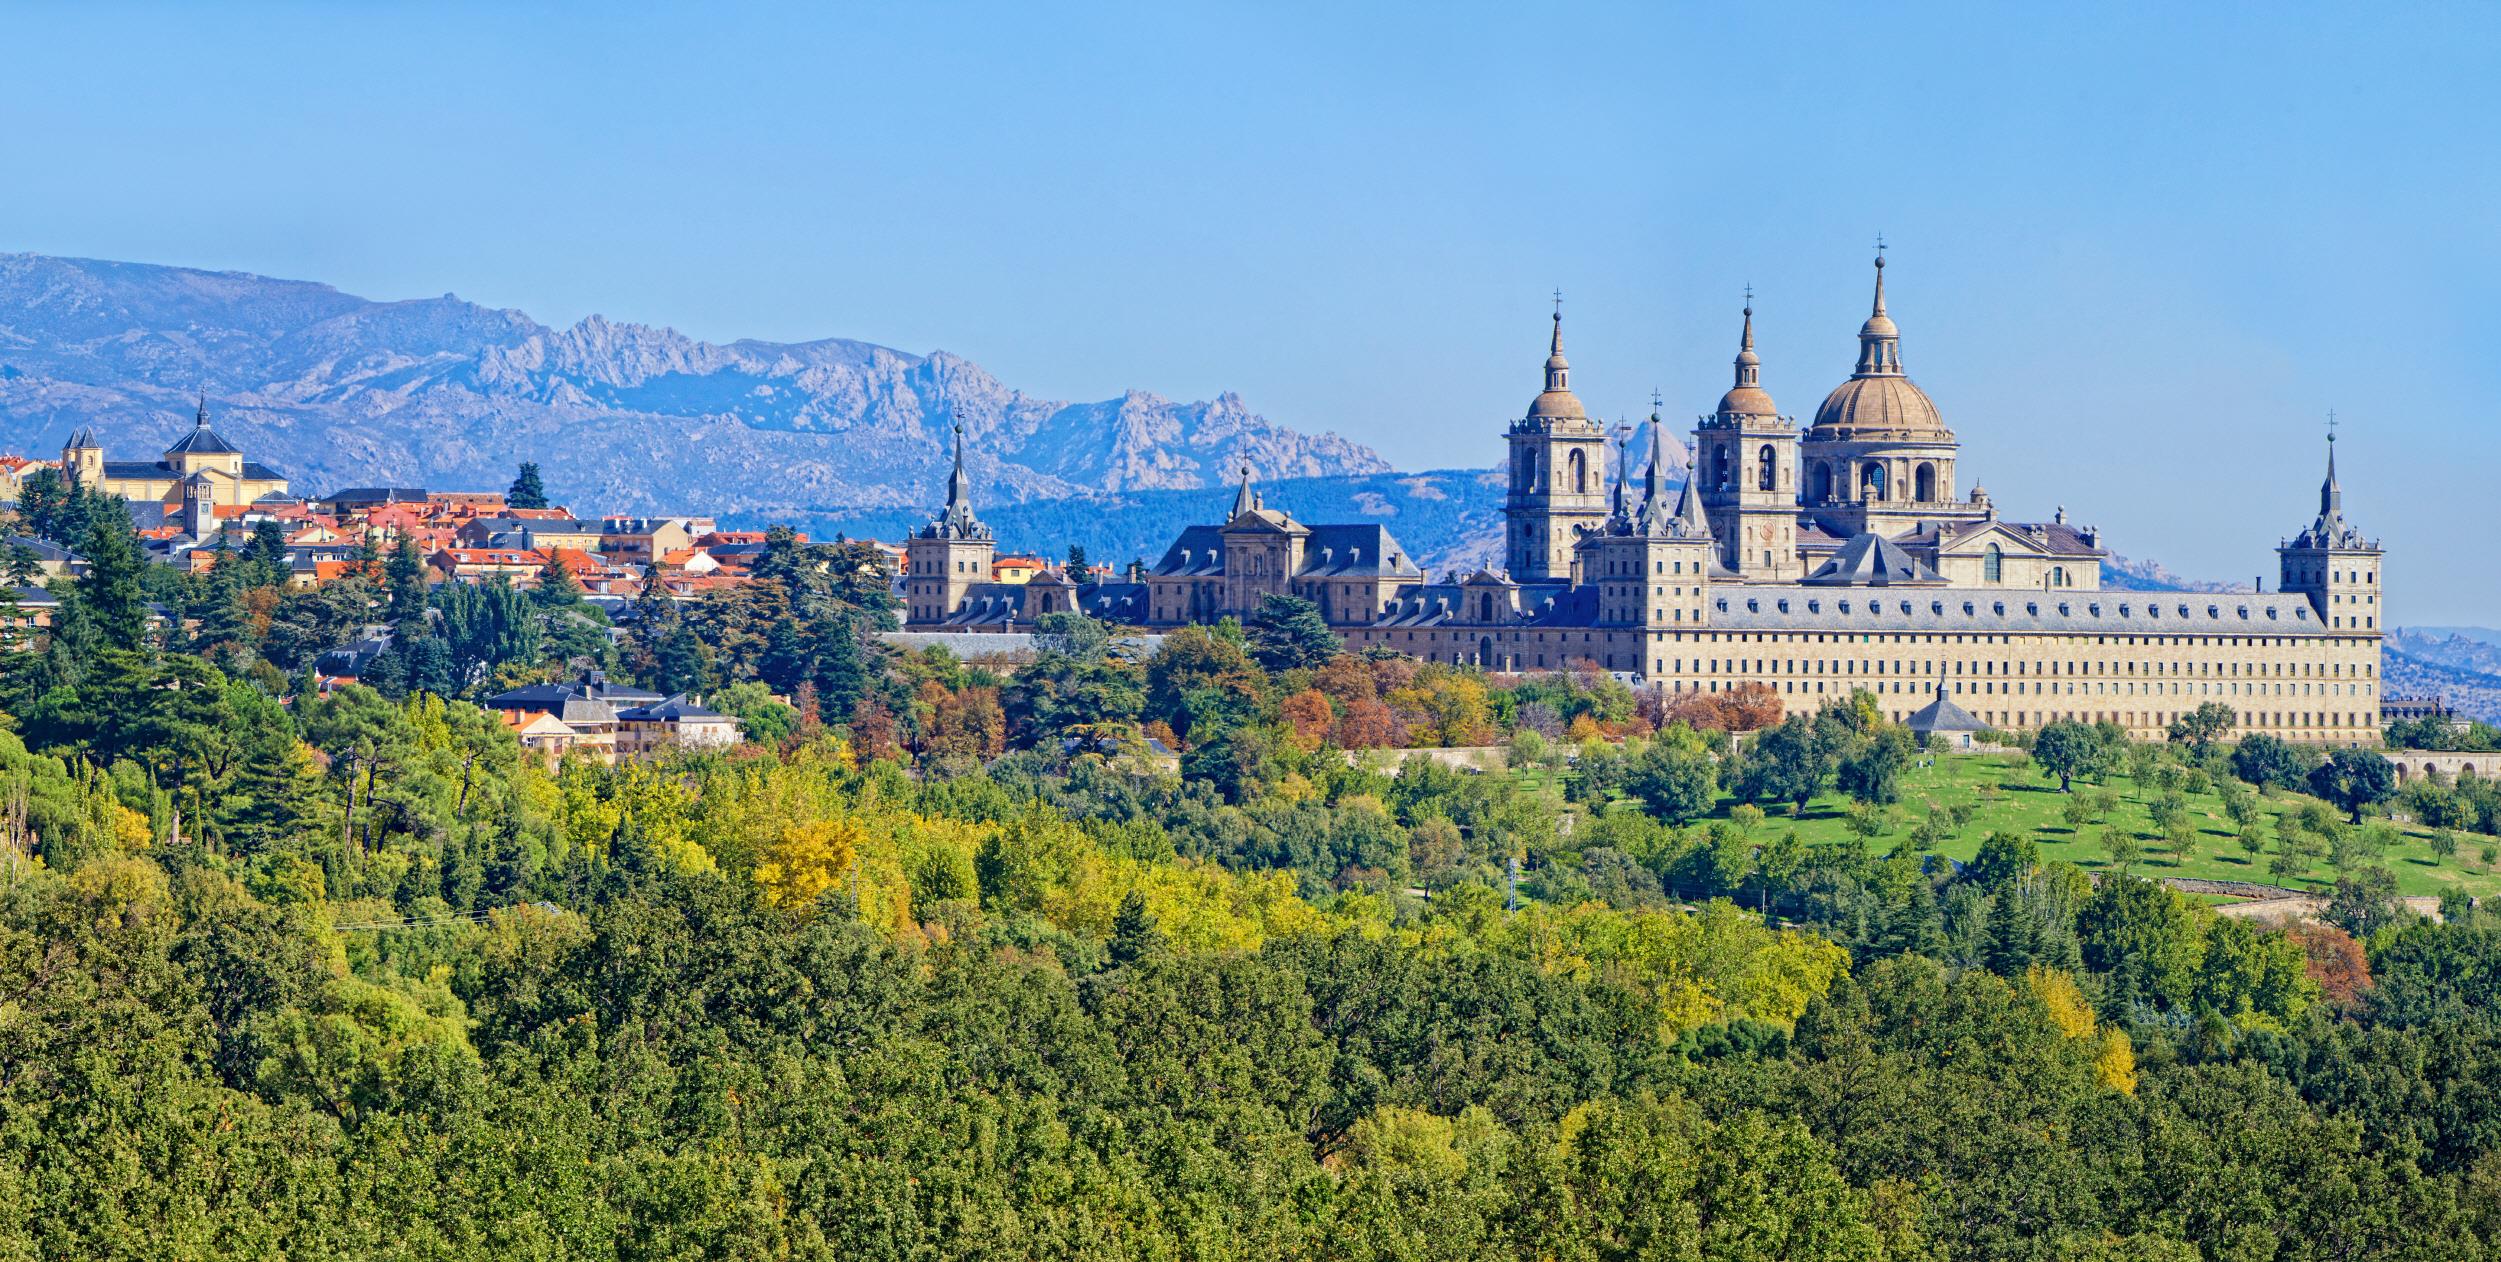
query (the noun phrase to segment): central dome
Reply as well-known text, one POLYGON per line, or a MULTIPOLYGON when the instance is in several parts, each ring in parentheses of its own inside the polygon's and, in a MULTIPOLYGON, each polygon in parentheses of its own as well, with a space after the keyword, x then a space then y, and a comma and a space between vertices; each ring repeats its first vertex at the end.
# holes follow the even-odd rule
POLYGON ((1912 435, 1950 437, 1937 408, 1927 394, 1907 378, 1895 375, 1871 375, 1850 379, 1832 391, 1818 408, 1812 428, 1819 431, 1849 431, 1855 434, 1912 435))

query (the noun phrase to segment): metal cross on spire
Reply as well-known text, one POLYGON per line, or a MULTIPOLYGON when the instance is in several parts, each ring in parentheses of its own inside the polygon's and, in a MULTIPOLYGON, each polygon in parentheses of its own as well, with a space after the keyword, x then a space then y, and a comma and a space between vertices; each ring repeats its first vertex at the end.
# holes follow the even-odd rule
POLYGON ((1652 400, 1654 416, 1663 405, 1663 396, 1661 392, 1654 388, 1652 400))
POLYGON ((1882 234, 1880 231, 1876 236, 1875 244, 1874 245, 1880 259, 1887 247, 1882 234))
POLYGON ((1751 301, 1753 294, 1752 286, 1749 282, 1744 288, 1744 294, 1746 306, 1750 310, 1751 301))
POLYGON ((2339 422, 2335 411, 2331 408, 2327 413, 2327 420, 2328 442, 2333 443, 2336 437, 2336 432, 2339 422))
POLYGON ((1553 299, 1555 311, 1555 316, 1559 321, 1560 307, 1563 300, 1563 296, 1558 286, 1553 293, 1553 299))

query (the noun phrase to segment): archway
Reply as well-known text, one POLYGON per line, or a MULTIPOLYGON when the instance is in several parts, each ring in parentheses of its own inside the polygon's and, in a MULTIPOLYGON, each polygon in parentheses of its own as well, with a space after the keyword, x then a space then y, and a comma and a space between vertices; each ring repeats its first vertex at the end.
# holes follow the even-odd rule
POLYGON ((1776 490, 1776 456, 1774 447, 1768 443, 1760 447, 1757 457, 1757 475, 1758 489, 1764 491, 1776 490))
POLYGON ((1829 502, 1833 494, 1833 482, 1831 468, 1819 460, 1812 466, 1810 478, 1811 497, 1814 502, 1829 502))
POLYGON ((1938 481, 1936 468, 1933 463, 1923 462, 1917 466, 1915 473, 1915 500, 1922 502, 1932 502, 1938 499, 1938 481))
POLYGON ((1887 472, 1882 464, 1870 463, 1862 467, 1860 494, 1860 499, 1873 502, 1886 499, 1887 472))

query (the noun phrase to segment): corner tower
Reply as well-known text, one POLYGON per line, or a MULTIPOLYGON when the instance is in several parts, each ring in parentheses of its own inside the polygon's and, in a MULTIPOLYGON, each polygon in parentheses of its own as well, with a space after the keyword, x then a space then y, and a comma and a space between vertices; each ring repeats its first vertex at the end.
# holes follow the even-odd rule
POLYGON ((1568 364, 1561 348, 1559 298, 1543 390, 1530 405, 1526 416, 1509 427, 1505 563, 1513 580, 1522 583, 1569 582, 1572 577, 1576 541, 1582 533, 1599 528, 1606 517, 1605 435, 1570 389, 1568 364))
POLYGON ((2379 546, 2344 519, 2334 457, 2334 433, 2330 430, 2326 477, 2321 485, 2319 514, 2313 522, 2289 542, 2279 546, 2281 591, 2307 595, 2323 624, 2332 630, 2376 635, 2380 633, 2380 565, 2383 554, 2379 546))
POLYGON ((907 624, 919 626, 940 625, 958 608, 973 585, 991 581, 996 544, 992 530, 974 515, 964 463, 963 428, 960 421, 954 425, 955 452, 945 508, 938 517, 915 534, 906 544, 905 608, 907 624))
POLYGON ((1749 292, 1732 388, 1724 394, 1714 412, 1700 418, 1689 484, 1698 484, 1723 566, 1743 580, 1792 581, 1804 573, 1797 549, 1798 482, 1796 429, 1792 419, 1781 416, 1760 382, 1760 361, 1755 349, 1749 292))

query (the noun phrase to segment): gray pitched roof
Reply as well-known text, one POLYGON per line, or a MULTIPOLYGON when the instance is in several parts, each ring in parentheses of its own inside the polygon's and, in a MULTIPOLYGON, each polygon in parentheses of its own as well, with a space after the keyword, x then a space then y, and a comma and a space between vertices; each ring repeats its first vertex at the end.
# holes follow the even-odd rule
POLYGON ((1943 583, 1943 578, 1895 543, 1872 531, 1854 536, 1803 582, 1811 585, 1848 586, 1934 585, 1943 583))
POLYGON ((1948 632, 2091 634, 2303 635, 2327 632, 2303 595, 2243 593, 2046 592, 1989 588, 1932 588, 1910 591, 1883 591, 1798 585, 1750 585, 1712 593, 1707 630, 1941 631, 1948 632))
POLYGON ((178 454, 240 454, 240 449, 216 433, 207 423, 204 416, 192 431, 166 450, 168 458, 178 454))
POLYGON ((1940 682, 1935 698, 1930 704, 1912 713, 1905 721, 1905 726, 1914 733, 1955 732, 1969 732, 1985 730, 1986 726, 1951 700, 1946 685, 1940 682))

